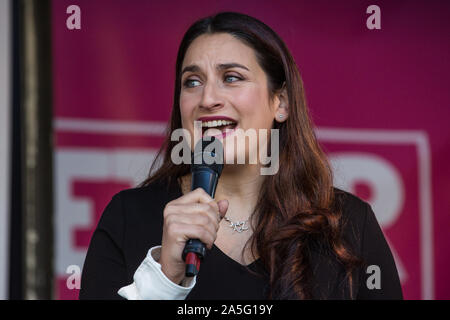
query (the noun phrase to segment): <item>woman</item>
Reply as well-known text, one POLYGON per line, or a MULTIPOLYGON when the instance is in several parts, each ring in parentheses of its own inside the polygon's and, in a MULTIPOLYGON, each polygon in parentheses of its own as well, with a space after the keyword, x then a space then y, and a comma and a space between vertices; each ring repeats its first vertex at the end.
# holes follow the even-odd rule
MULTIPOLYGON (((306 107, 301 77, 292 56, 279 36, 262 22, 243 14, 224 12, 198 21, 189 28, 180 45, 177 58, 174 103, 167 138, 157 157, 164 157, 158 170, 154 162, 149 178, 138 188, 121 192, 115 196, 105 210, 91 241, 83 270, 80 299, 98 298, 159 299, 402 299, 399 279, 393 258, 370 206, 355 196, 333 187, 330 166, 315 137, 306 107), (229 129, 228 136, 217 136, 224 144, 225 164, 213 199, 201 189, 190 191, 190 168, 188 164, 174 164, 171 157, 176 142, 171 140, 171 132, 182 127, 194 136, 194 121, 201 121, 205 136, 208 125, 229 129), (279 140, 270 143, 279 143, 279 170, 271 175, 261 175, 262 164, 227 164, 243 155, 247 161, 258 150, 247 144, 236 151, 226 144, 236 136, 237 129, 279 129, 279 140), (202 263, 199 275, 192 278, 185 278, 185 264, 181 257, 185 242, 191 238, 198 238, 210 249, 202 263), (370 265, 379 266, 381 283, 372 285, 365 268, 370 265)), ((259 145, 268 148, 259 140, 259 145)))

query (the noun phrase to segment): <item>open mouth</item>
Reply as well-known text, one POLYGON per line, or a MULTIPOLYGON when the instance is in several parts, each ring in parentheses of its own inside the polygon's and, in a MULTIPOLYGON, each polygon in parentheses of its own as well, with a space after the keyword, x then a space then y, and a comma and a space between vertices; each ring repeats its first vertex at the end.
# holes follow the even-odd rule
POLYGON ((231 120, 225 119, 218 119, 220 120, 216 120, 202 121, 202 133, 203 135, 212 136, 216 136, 214 137, 220 136, 224 137, 225 136, 229 133, 233 131, 237 126, 237 122, 231 120), (217 135, 217 130, 221 131, 221 134, 217 135), (211 129, 216 129, 214 130, 209 130, 211 129))

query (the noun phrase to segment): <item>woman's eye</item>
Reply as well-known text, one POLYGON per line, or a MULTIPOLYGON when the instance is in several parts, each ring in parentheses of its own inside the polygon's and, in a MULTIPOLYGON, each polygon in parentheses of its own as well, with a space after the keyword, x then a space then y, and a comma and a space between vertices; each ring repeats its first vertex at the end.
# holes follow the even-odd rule
POLYGON ((190 88, 195 87, 199 85, 200 85, 200 81, 198 80, 192 79, 188 79, 184 82, 184 86, 190 88))
POLYGON ((225 82, 226 82, 230 83, 235 82, 239 80, 240 80, 242 79, 236 76, 228 75, 229 76, 225 76, 225 82))

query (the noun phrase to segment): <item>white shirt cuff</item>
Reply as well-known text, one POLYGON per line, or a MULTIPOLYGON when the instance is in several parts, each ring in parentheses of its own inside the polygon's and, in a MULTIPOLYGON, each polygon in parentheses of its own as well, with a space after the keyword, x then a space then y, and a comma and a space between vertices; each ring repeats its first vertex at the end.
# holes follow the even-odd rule
POLYGON ((196 277, 186 278, 183 281, 181 286, 168 279, 161 269, 161 265, 157 262, 160 257, 161 246, 155 246, 149 250, 146 257, 136 271, 133 278, 134 282, 133 283, 118 290, 119 295, 129 300, 184 300, 196 283, 196 277))

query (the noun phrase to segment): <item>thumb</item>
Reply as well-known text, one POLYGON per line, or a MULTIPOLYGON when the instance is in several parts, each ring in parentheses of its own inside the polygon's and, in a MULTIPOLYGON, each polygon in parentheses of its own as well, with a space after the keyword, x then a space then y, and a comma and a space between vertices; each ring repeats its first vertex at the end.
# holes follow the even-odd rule
POLYGON ((219 207, 219 211, 221 218, 223 218, 228 210, 229 204, 228 200, 221 200, 217 202, 217 203, 219 207))

